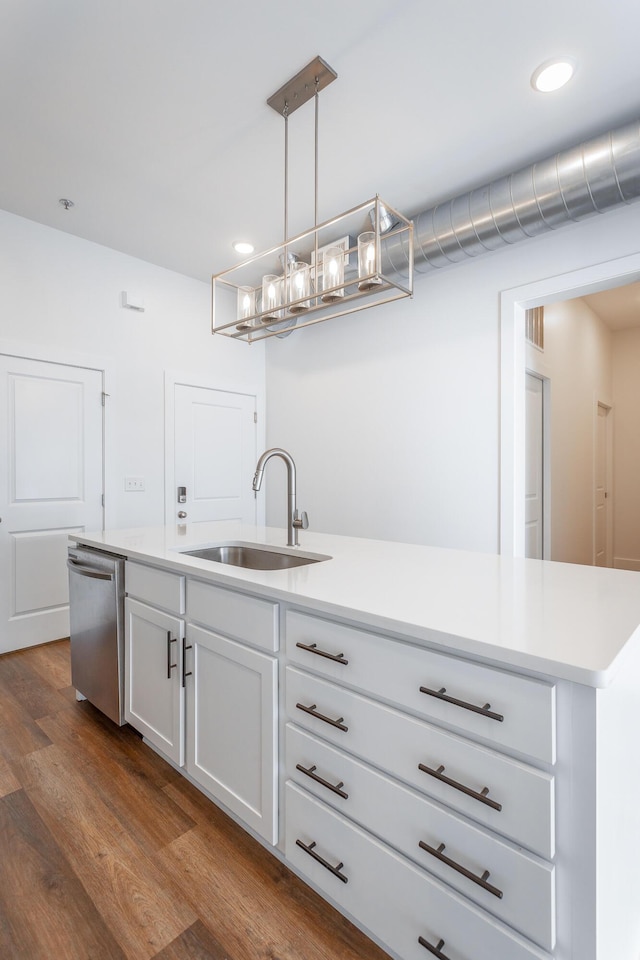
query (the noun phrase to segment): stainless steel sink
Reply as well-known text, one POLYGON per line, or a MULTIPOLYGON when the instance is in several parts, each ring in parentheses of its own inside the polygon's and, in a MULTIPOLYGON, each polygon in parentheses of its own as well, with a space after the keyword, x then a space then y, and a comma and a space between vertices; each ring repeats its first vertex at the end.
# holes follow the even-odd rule
POLYGON ((189 551, 182 551, 185 555, 225 564, 257 570, 275 570, 286 569, 319 562, 330 559, 330 556, 318 554, 305 554, 298 551, 290 553, 247 543, 228 543, 189 551))

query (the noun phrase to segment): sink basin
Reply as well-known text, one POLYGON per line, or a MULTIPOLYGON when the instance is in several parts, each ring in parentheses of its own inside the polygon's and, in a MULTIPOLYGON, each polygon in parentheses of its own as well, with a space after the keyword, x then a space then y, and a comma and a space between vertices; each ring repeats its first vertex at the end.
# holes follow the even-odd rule
POLYGON ((187 551, 182 551, 185 555, 216 562, 256 570, 276 570, 292 568, 331 559, 328 555, 316 554, 306 554, 298 552, 282 552, 275 549, 247 543, 227 543, 209 547, 187 551))

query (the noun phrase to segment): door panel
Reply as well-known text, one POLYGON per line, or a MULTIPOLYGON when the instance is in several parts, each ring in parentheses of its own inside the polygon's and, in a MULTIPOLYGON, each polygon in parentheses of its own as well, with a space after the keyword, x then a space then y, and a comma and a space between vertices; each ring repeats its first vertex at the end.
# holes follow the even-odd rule
POLYGON ((596 429, 595 477, 594 506, 595 510, 594 525, 594 563, 598 566, 612 566, 609 547, 610 537, 610 512, 608 492, 609 454, 609 416, 610 408, 599 402, 597 406, 596 429))
POLYGON ((255 414, 256 400, 254 395, 230 393, 204 387, 174 384, 174 476, 168 479, 167 488, 173 492, 172 512, 167 515, 169 523, 178 518, 178 511, 185 511, 188 522, 203 522, 213 520, 236 520, 252 524, 256 521, 256 503, 251 484, 257 458, 255 414), (186 487, 186 503, 177 502, 177 486, 186 487))
POLYGON ((2 355, 0 359, 0 460, 4 467, 0 472, 0 653, 68 636, 68 584, 66 570, 67 539, 70 534, 103 527, 103 420, 101 371, 2 355))
POLYGON ((525 494, 525 557, 543 559, 543 531, 544 527, 543 498, 543 381, 539 378, 528 373, 526 377, 525 494))

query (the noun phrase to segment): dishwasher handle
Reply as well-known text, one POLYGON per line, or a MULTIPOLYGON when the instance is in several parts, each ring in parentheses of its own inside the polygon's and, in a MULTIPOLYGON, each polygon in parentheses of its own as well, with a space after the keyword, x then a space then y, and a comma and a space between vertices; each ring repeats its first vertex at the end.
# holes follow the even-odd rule
POLYGON ((114 581, 114 574, 102 571, 96 568, 86 566, 75 560, 69 558, 67 561, 67 568, 81 576, 103 580, 114 581))

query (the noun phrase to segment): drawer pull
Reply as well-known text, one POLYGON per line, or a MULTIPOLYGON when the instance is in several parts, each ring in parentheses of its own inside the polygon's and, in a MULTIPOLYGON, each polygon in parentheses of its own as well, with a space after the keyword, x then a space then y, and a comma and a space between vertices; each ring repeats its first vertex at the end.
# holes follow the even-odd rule
POLYGON ((312 643, 308 645, 297 641, 296 646, 297 647, 306 651, 333 661, 347 666, 349 661, 345 658, 343 653, 337 654, 332 654, 324 651, 318 648, 316 643, 312 643))
POLYGON ((419 847, 427 852, 468 879, 477 884, 501 900, 503 896, 503 892, 496 887, 487 882, 490 875, 489 871, 485 870, 481 876, 476 875, 459 864, 455 861, 444 855, 445 844, 441 843, 436 849, 423 841, 419 841, 419 847))
POLYGON ((177 668, 178 664, 171 662, 172 658, 172 654, 171 645, 177 642, 177 638, 171 636, 171 631, 167 631, 167 679, 171 680, 171 669, 177 668))
POLYGON ((348 883, 348 877, 339 872, 344 865, 341 861, 335 866, 332 865, 318 854, 314 851, 317 842, 313 841, 308 845, 304 844, 300 839, 296 839, 296 845, 303 849, 308 854, 330 872, 344 883, 348 883))
POLYGON ((446 955, 441 952, 446 942, 441 938, 435 947, 421 936, 418 939, 418 943, 429 951, 433 955, 442 960, 450 960, 446 955))
POLYGON ((499 722, 504 722, 504 715, 490 711, 490 703, 486 703, 482 707, 457 699, 446 694, 446 688, 443 687, 436 691, 420 685, 420 692, 454 705, 476 713, 499 722))
POLYGON ((316 704, 314 704, 307 706, 297 702, 295 707, 345 732, 349 729, 343 722, 343 716, 335 720, 317 712, 316 704))
POLYGON ((488 797, 489 792, 489 788, 485 787, 479 792, 472 789, 454 780, 443 775, 445 768, 442 764, 435 770, 420 763, 418 769, 471 797, 476 800, 489 806, 499 812, 502 810, 502 805, 488 797))
POLYGON ((316 769, 316 765, 306 768, 300 764, 296 764, 296 769, 328 789, 345 799, 348 799, 348 794, 341 789, 345 783, 341 780, 336 786, 325 780, 315 773, 316 769))

